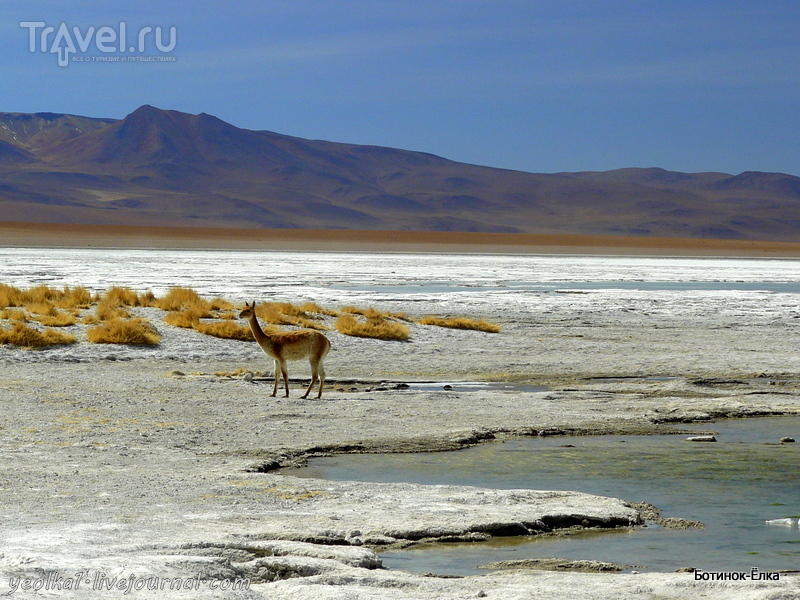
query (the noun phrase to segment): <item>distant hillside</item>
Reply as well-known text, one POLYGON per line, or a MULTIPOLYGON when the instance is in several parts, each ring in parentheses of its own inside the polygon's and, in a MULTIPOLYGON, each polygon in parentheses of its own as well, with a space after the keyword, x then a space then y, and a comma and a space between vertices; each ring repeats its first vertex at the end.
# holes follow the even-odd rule
POLYGON ((59 223, 274 228, 325 228, 590 234, 800 241, 800 178, 780 173, 678 173, 656 168, 633 168, 604 172, 537 174, 464 164, 421 152, 302 139, 270 132, 240 129, 208 114, 193 115, 143 106, 120 121, 49 113, 0 113, 0 220, 59 223))

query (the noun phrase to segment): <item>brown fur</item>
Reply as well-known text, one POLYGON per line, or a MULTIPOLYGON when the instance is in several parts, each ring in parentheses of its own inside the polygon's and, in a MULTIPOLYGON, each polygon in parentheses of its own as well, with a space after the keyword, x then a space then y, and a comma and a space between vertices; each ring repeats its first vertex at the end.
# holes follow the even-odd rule
POLYGON ((289 396, 288 379, 286 365, 286 360, 301 360, 307 357, 310 363, 312 372, 311 383, 302 398, 307 398, 315 382, 319 380, 319 389, 317 398, 321 398, 325 377, 323 365, 323 360, 331 346, 329 341, 321 332, 310 330, 304 330, 267 334, 261 329, 256 316, 255 301, 250 305, 246 304, 238 317, 248 319, 253 335, 265 353, 274 359, 275 365, 275 379, 272 397, 276 396, 281 375, 285 385, 286 397, 289 396))

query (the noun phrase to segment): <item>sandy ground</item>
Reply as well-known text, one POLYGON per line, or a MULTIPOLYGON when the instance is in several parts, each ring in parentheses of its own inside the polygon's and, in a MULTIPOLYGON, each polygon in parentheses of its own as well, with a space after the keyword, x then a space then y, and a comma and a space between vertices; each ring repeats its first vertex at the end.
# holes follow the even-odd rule
MULTIPOLYGON (((0 505, 4 517, 0 553, 0 592, 17 597, 251 598, 420 598, 800 598, 800 578, 786 574, 778 581, 696 581, 692 573, 602 574, 512 570, 465 578, 425 577, 382 568, 377 548, 429 539, 482 539, 487 536, 580 527, 631 526, 643 516, 627 502, 578 493, 322 481, 280 476, 268 470, 326 452, 452 449, 514 435, 578 431, 617 432, 656 431, 663 422, 707 423, 709 418, 800 412, 800 361, 797 306, 786 306, 750 319, 702 306, 680 315, 595 310, 485 315, 504 326, 500 335, 414 326, 410 342, 379 342, 329 334, 334 347, 326 363, 330 386, 320 400, 300 400, 301 381, 293 381, 291 397, 268 398, 272 381, 225 376, 239 368, 269 369, 256 344, 216 340, 191 331, 158 326, 164 336, 160 348, 148 351, 80 344, 65 351, 28 351, 5 347, 0 354, 0 505), (540 383, 546 391, 416 391, 396 388, 400 382, 478 380, 540 383), (248 590, 220 589, 234 587, 238 578, 250 581, 248 590), (187 590, 168 589, 176 576, 187 590), (156 595, 147 587, 167 586, 156 595)), ((308 364, 291 363, 290 376, 308 376, 308 364)))
POLYGON ((699 256, 800 257, 800 243, 740 240, 546 234, 527 234, 347 230, 255 229, 123 226, 8 222, 0 221, 0 247, 69 247, 196 248, 242 250, 364 251, 518 253, 699 256))

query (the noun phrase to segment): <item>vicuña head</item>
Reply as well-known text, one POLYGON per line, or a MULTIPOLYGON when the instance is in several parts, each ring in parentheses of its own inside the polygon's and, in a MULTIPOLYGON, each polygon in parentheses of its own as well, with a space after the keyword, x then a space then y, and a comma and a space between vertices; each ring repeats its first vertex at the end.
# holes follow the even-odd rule
POLYGON ((248 319, 255 316, 255 308, 256 304, 254 300, 252 306, 245 302, 245 308, 239 313, 239 318, 244 318, 248 319))
POLYGON ((280 376, 283 377, 287 398, 289 394, 288 379, 286 365, 286 360, 301 360, 308 357, 311 367, 312 375, 310 384, 302 398, 307 398, 315 382, 319 380, 319 389, 317 398, 321 398, 325 377, 323 366, 323 359, 330 349, 330 342, 322 333, 312 330, 303 330, 283 332, 268 334, 261 329, 256 316, 256 301, 252 305, 245 303, 245 307, 240 313, 239 318, 248 319, 254 337, 265 353, 274 359, 275 369, 275 379, 272 397, 276 396, 280 376))

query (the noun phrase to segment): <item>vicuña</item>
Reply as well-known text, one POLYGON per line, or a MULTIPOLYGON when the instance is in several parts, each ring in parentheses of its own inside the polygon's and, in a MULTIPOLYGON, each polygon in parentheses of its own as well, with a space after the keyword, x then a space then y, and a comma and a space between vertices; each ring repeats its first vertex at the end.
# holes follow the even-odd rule
POLYGON ((266 354, 274 359, 275 367, 275 379, 272 397, 276 396, 281 374, 285 385, 286 397, 290 396, 286 364, 286 360, 301 360, 308 357, 311 367, 311 382, 302 398, 307 398, 315 382, 319 380, 319 389, 317 398, 321 398, 325 377, 323 361, 331 346, 329 340, 320 332, 312 330, 301 330, 268 334, 263 331, 258 322, 256 315, 256 301, 250 305, 245 302, 245 307, 238 316, 248 320, 255 339, 266 354))

